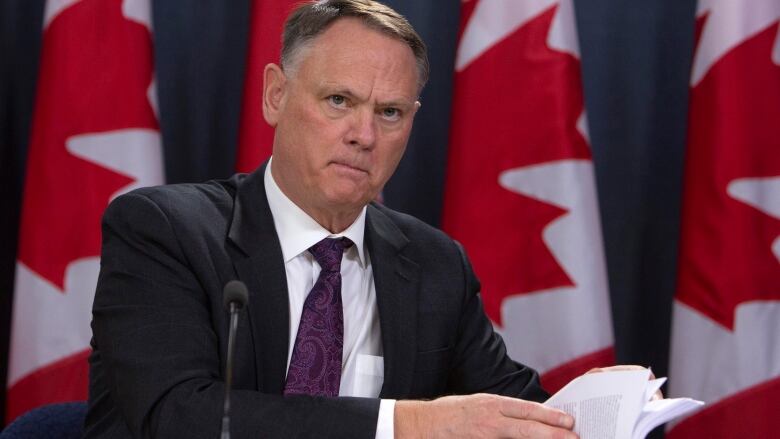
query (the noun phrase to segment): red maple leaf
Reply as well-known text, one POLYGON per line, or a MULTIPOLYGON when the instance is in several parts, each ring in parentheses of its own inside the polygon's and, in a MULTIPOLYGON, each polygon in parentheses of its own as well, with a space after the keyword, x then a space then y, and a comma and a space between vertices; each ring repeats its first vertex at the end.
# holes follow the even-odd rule
POLYGON ((735 309, 740 303, 758 300, 780 300, 780 265, 771 250, 772 243, 780 234, 780 221, 757 209, 739 201, 727 194, 727 186, 736 179, 780 176, 780 67, 772 62, 772 49, 778 33, 778 25, 774 24, 731 50, 715 63, 704 77, 691 91, 689 133, 681 240, 680 269, 677 298, 733 331, 735 309))
POLYGON ((510 296, 573 284, 542 240, 542 230, 566 210, 503 189, 498 182, 500 173, 514 168, 565 159, 590 159, 590 149, 575 125, 583 110, 583 100, 579 61, 572 55, 551 49, 546 42, 557 7, 552 7, 525 24, 481 55, 456 76, 450 150, 443 220, 444 229, 464 245, 481 280, 486 312, 494 322, 501 324, 501 303, 510 296))
POLYGON ((147 91, 152 79, 151 37, 145 25, 128 20, 121 13, 122 0, 83 0, 66 9, 54 18, 44 33, 42 54, 31 140, 29 151, 21 226, 19 259, 31 269, 63 290, 66 265, 77 259, 100 255, 100 219, 112 193, 133 181, 128 177, 76 157, 66 151, 66 141, 74 135, 103 132, 131 127, 158 129, 158 124, 147 98, 147 91))

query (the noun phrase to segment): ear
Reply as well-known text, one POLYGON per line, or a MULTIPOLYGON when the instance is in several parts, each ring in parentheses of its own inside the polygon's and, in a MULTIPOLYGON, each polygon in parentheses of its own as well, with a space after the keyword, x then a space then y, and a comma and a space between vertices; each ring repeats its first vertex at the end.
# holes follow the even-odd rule
POLYGON ((281 68, 276 64, 271 63, 265 66, 263 78, 263 94, 262 101, 264 118, 269 125, 276 127, 279 117, 281 111, 287 78, 281 68))
POLYGON ((415 100, 413 114, 417 114, 416 113, 421 107, 421 103, 418 99, 416 102, 415 100))

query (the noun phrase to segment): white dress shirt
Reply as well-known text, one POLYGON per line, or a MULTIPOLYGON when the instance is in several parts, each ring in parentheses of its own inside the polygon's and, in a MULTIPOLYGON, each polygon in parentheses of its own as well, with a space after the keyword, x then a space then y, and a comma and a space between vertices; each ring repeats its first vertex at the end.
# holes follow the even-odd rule
MULTIPOLYGON (((299 326, 304 303, 322 269, 307 249, 325 238, 346 237, 355 244, 345 250, 341 263, 343 316, 344 328, 342 368, 339 396, 378 397, 383 383, 384 369, 380 324, 370 257, 365 246, 364 238, 366 211, 365 206, 357 219, 343 232, 336 234, 331 233, 320 225, 286 196, 277 185, 271 174, 272 161, 268 162, 264 176, 265 191, 284 259, 289 299, 289 343, 287 363, 288 369, 299 326)), ((376 435, 377 439, 393 438, 394 433, 393 422, 395 400, 381 400, 376 435)))

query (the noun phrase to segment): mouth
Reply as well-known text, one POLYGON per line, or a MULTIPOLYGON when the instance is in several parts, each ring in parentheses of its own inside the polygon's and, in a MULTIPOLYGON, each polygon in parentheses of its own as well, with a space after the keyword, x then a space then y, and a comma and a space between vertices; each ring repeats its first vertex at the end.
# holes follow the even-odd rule
POLYGON ((360 167, 349 164, 344 162, 335 161, 330 163, 332 165, 336 167, 340 171, 345 172, 356 175, 363 175, 368 174, 368 171, 360 167))

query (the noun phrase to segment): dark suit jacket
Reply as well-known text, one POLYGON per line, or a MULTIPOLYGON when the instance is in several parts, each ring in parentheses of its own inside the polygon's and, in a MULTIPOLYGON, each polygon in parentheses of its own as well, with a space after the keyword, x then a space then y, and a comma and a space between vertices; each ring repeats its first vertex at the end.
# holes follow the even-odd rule
MULTIPOLYGON (((254 173, 203 184, 175 185, 141 189, 115 199, 104 214, 101 270, 93 310, 93 353, 90 359, 90 398, 85 437, 146 437, 217 438, 220 425, 224 390, 223 379, 229 319, 222 303, 222 288, 228 280, 241 279, 249 288, 249 303, 238 326, 231 412, 233 438, 293 438, 300 437, 341 438, 374 438, 380 399, 360 398, 283 397, 289 336, 289 316, 286 278, 281 250, 265 194, 262 167, 254 173)), ((385 378, 380 397, 400 399, 437 397, 442 395, 487 392, 538 400, 545 397, 534 371, 508 359, 504 345, 483 312, 478 283, 460 246, 441 232, 409 216, 372 203, 367 210, 366 243, 372 261, 384 350, 385 378)))

